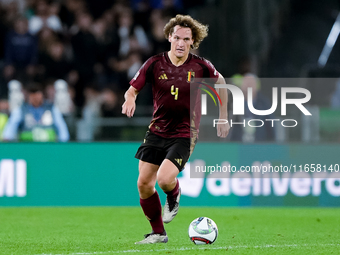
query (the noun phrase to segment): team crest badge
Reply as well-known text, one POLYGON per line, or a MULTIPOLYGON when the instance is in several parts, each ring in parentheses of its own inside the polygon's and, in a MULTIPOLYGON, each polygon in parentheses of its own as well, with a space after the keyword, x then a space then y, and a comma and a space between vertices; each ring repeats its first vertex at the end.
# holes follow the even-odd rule
POLYGON ((187 82, 191 83, 191 81, 192 83, 195 77, 195 72, 191 71, 188 71, 187 82))

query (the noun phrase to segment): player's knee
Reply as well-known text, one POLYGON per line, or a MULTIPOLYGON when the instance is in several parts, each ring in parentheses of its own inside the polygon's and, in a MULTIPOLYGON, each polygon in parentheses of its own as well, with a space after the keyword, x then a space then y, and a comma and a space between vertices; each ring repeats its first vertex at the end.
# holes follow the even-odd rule
POLYGON ((158 184, 161 189, 164 190, 168 190, 169 186, 171 186, 171 182, 168 178, 160 176, 157 179, 158 184))
POLYGON ((153 190, 154 187, 153 186, 151 182, 152 181, 150 181, 143 179, 139 178, 137 182, 137 186, 139 191, 141 192, 151 190, 153 190))

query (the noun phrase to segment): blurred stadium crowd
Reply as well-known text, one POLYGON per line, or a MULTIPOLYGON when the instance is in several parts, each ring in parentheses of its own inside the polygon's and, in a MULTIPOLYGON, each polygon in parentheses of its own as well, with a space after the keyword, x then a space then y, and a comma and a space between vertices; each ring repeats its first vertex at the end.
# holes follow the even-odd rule
MULTIPOLYGON (((271 133, 265 128, 250 141, 305 141, 340 141, 339 127, 340 83, 340 65, 337 57, 340 52, 340 42, 335 44, 326 67, 319 68, 318 59, 340 9, 337 0, 310 0, 307 7, 304 0, 259 0, 255 1, 221 0, 0 0, 0 105, 0 137, 12 110, 23 103, 28 97, 27 87, 33 82, 42 85, 46 102, 54 104, 63 115, 69 130, 71 140, 83 141, 104 140, 140 140, 143 135, 152 115, 152 99, 151 88, 145 87, 141 92, 137 100, 136 118, 128 120, 121 115, 121 106, 123 102, 123 94, 129 86, 129 82, 146 59, 155 54, 169 50, 169 43, 164 37, 163 28, 170 18, 179 13, 189 14, 203 22, 209 24, 209 35, 200 48, 200 53, 212 62, 225 77, 233 77, 227 81, 242 87, 243 76, 250 75, 250 80, 258 77, 298 77, 313 78, 304 82, 304 86, 311 91, 312 95, 309 105, 314 107, 313 120, 309 119, 306 123, 294 108, 290 113, 290 118, 298 119, 302 125, 293 130, 277 130, 271 133), (314 77, 332 77, 334 80, 318 80, 314 77), (321 85, 327 81, 327 86, 321 85)), ((286 82, 264 82, 254 82, 258 101, 257 107, 265 109, 269 108, 273 85, 279 87, 286 86, 286 82)), ((243 141, 243 135, 234 128, 227 139, 234 141, 243 141)), ((208 130, 200 129, 201 138, 218 139, 208 130)), ((301 86, 291 82, 290 86, 301 86)))
MULTIPOLYGON (((71 100, 64 99, 61 107, 63 115, 71 115, 80 118, 89 112, 95 116, 109 117, 120 116, 122 96, 123 92, 129 87, 128 83, 138 70, 144 61, 152 55, 168 50, 169 46, 163 35, 163 27, 172 16, 191 7, 199 5, 204 1, 172 0, 155 1, 139 0, 126 1, 122 0, 115 1, 103 0, 16 0, 1 0, 0 5, 0 37, 5 39, 0 41, 0 69, 2 73, 0 81, 1 112, 5 113, 9 111, 8 97, 11 92, 11 81, 18 81, 23 88, 31 82, 38 82, 44 86, 45 96, 48 101, 53 102, 56 91, 56 81, 65 80, 71 100)), ((151 104, 150 96, 144 99, 146 105, 151 104)))

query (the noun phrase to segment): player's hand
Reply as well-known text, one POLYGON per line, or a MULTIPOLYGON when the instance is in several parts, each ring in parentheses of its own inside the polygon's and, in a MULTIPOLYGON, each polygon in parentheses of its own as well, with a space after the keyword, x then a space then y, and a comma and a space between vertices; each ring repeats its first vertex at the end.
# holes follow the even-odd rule
POLYGON ((217 136, 222 138, 226 138, 229 132, 230 128, 229 122, 222 124, 217 124, 217 136))
POLYGON ((133 117, 136 107, 135 100, 126 100, 122 106, 122 114, 124 114, 128 117, 130 118, 133 117))

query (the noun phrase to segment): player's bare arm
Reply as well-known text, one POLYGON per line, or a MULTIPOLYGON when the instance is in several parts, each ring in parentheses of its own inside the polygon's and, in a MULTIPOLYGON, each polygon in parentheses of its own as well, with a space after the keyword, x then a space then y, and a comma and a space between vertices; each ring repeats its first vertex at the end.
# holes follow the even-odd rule
POLYGON ((130 118, 133 117, 136 107, 135 101, 139 91, 132 86, 130 86, 128 90, 126 92, 124 96, 125 100, 124 104, 122 106, 122 114, 124 114, 128 117, 130 118))
MULTIPOLYGON (((219 119, 228 119, 228 111, 227 107, 228 103, 228 93, 226 88, 220 88, 217 90, 222 102, 222 105, 219 106, 219 119)), ((229 133, 230 127, 229 123, 224 123, 226 124, 218 124, 217 127, 217 134, 218 136, 223 138, 227 137, 228 133, 229 133)), ((217 84, 226 84, 225 81, 224 77, 219 73, 219 77, 216 83, 217 84)))

